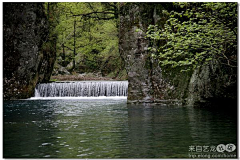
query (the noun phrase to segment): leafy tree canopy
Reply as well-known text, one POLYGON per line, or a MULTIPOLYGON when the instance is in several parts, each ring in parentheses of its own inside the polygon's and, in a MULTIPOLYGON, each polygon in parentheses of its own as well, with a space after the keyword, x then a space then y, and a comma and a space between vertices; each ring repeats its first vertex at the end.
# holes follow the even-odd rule
POLYGON ((212 60, 213 58, 219 60, 223 64, 232 67, 237 67, 237 17, 238 19, 237 10, 237 3, 185 3, 174 3, 176 9, 169 11, 163 9, 163 14, 168 17, 163 28, 161 28, 156 25, 150 25, 148 28, 147 37, 154 42, 160 42, 159 47, 148 47, 152 52, 152 56, 158 59, 161 65, 167 67, 180 67, 184 68, 182 71, 190 70, 208 62, 212 60))
POLYGON ((53 18, 57 18, 57 24, 54 31, 58 36, 57 43, 57 63, 65 67, 67 66, 70 71, 92 72, 99 71, 106 68, 106 66, 110 66, 108 72, 115 70, 121 70, 121 60, 119 55, 118 46, 118 31, 117 27, 118 23, 118 3, 112 2, 108 2, 104 3, 96 2, 92 3, 88 2, 75 2, 71 3, 67 2, 66 3, 62 2, 63 3, 46 3, 46 8, 56 5, 54 12, 54 14, 59 16, 53 16, 53 18), (73 65, 69 64, 73 63, 73 65))

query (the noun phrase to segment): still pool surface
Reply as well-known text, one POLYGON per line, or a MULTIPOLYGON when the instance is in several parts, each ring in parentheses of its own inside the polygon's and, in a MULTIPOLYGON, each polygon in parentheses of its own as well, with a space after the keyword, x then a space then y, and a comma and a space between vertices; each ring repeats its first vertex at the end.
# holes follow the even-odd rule
MULTIPOLYGON (((194 151, 189 151, 190 146, 198 147, 208 146, 208 153, 210 153, 210 147, 215 147, 220 144, 227 144, 231 143, 237 145, 237 111, 233 112, 228 110, 218 109, 170 106, 163 106, 151 104, 141 105, 127 105, 125 100, 115 100, 98 100, 32 100, 4 101, 3 117, 4 119, 3 125, 4 129, 3 134, 3 141, 4 145, 3 154, 5 158, 106 158, 172 158, 176 157, 183 158, 198 152, 194 151)), ((220 154, 215 150, 210 154, 220 154)), ((230 154, 230 153, 225 151, 221 154, 230 154)), ((236 150, 231 153, 236 154, 236 150)))

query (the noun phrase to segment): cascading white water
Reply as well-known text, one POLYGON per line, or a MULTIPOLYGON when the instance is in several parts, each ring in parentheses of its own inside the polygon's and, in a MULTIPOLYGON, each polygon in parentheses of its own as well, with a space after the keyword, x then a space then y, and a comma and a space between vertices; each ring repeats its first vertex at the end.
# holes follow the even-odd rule
POLYGON ((103 96, 107 97, 116 96, 122 96, 126 97, 127 96, 128 88, 128 81, 73 81, 71 82, 63 82, 38 84, 36 87, 35 92, 35 97, 99 97, 103 96))
POLYGON ((35 97, 40 97, 39 91, 35 88, 35 97))

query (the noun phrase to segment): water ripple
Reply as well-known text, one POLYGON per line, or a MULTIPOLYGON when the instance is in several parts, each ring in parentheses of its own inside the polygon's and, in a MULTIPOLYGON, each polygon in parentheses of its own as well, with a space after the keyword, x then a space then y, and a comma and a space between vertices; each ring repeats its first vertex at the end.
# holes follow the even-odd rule
POLYGON ((226 112, 215 112, 205 109, 199 109, 187 107, 177 107, 150 105, 127 105, 125 100, 113 101, 115 100, 97 100, 93 101, 87 100, 48 100, 42 101, 38 100, 30 101, 8 101, 4 102, 4 157, 17 158, 27 157, 32 158, 48 157, 55 158, 167 158, 174 156, 188 157, 188 147, 191 145, 216 145, 222 143, 224 144, 237 142, 237 118, 226 112))

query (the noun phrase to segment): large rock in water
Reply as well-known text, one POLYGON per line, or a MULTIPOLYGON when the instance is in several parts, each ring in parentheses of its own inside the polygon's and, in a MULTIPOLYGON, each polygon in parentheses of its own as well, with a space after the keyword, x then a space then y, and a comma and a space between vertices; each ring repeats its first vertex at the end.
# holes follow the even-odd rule
POLYGON ((119 44, 120 54, 125 61, 125 65, 128 75, 129 86, 128 91, 128 102, 130 103, 155 102, 167 104, 194 105, 202 103, 212 105, 212 102, 218 105, 218 101, 222 106, 223 102, 233 102, 235 106, 237 102, 237 69, 230 69, 218 63, 214 60, 210 63, 190 72, 180 72, 182 68, 174 68, 162 69, 151 57, 151 52, 147 50, 149 46, 155 46, 145 36, 147 31, 147 27, 151 24, 154 25, 156 24, 161 27, 165 24, 166 17, 163 16, 162 11, 165 7, 171 7, 170 3, 166 4, 160 3, 120 3, 120 21, 119 44))
POLYGON ((32 96, 34 92, 34 89, 38 81, 39 82, 48 81, 51 75, 52 70, 55 59, 55 52, 47 47, 42 48, 48 40, 49 31, 49 27, 46 16, 44 12, 44 8, 43 3, 3 3, 3 59, 4 63, 3 66, 3 71, 4 99, 14 99, 27 98, 32 96))
POLYGON ((144 6, 143 3, 139 5, 140 4, 128 3, 121 3, 120 14, 120 28, 119 41, 120 55, 124 58, 126 70, 128 74, 128 79, 129 83, 128 90, 128 101, 151 102, 153 98, 151 92, 152 88, 151 77, 151 69, 149 56, 147 51, 148 45, 148 41, 145 37, 146 28, 149 23, 148 21, 152 21, 152 14, 150 13, 153 8, 152 4, 144 6), (137 29, 140 29, 140 31, 136 32, 137 29))
POLYGON ((147 27, 151 24, 157 24, 162 25, 163 20, 158 16, 160 11, 164 7, 159 3, 121 3, 120 8, 120 27, 119 42, 120 54, 125 61, 125 65, 128 76, 129 85, 128 90, 128 102, 154 102, 160 100, 164 101, 169 98, 165 92, 172 90, 174 87, 167 83, 162 77, 161 69, 156 61, 156 64, 152 58, 151 59, 151 54, 148 50, 149 45, 149 41, 146 37, 147 27))

